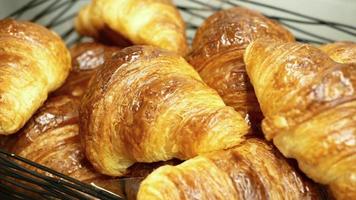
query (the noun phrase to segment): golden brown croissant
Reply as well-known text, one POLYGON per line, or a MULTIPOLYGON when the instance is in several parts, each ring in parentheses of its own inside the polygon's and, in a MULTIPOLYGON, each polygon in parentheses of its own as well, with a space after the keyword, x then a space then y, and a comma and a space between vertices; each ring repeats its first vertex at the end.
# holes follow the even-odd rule
POLYGON ((291 199, 319 199, 319 195, 316 186, 309 181, 300 176, 276 150, 261 140, 253 139, 249 139, 238 146, 228 150, 214 152, 196 157, 176 166, 164 166, 159 168, 149 175, 141 184, 138 194, 138 200, 148 199, 153 200, 160 199, 164 200, 195 199, 227 199, 231 200, 244 199, 252 199, 256 200, 263 199, 291 199))
POLYGON ((337 62, 344 63, 356 63, 356 43, 350 42, 335 42, 337 43, 333 43, 321 46, 320 48, 325 52, 334 60, 337 62))
POLYGON ((156 46, 176 52, 184 55, 187 51, 187 46, 185 32, 185 25, 178 11, 170 0, 93 0, 90 5, 86 6, 80 11, 76 21, 76 29, 81 34, 90 36, 100 40, 111 40, 112 43, 129 46, 128 40, 136 44, 143 44, 156 46))
POLYGON ((287 157, 295 158, 303 171, 314 180, 320 183, 329 185, 333 193, 337 199, 356 199, 356 91, 356 65, 336 63, 320 50, 309 45, 296 43, 283 43, 266 40, 258 40, 249 45, 244 56, 248 74, 253 85, 264 116, 262 127, 266 138, 273 141, 280 151, 287 157))
POLYGON ((149 46, 132 46, 124 49, 117 53, 111 60, 107 60, 92 79, 89 89, 83 98, 80 113, 80 120, 82 140, 84 144, 87 157, 98 171, 108 175, 119 176, 125 174, 128 167, 136 162, 156 162, 173 158, 186 159, 201 153, 232 147, 241 142, 249 127, 240 114, 230 107, 226 106, 215 90, 205 85, 197 73, 184 59, 173 53, 149 46))
POLYGON ((243 54, 248 44, 255 39, 265 37, 283 40, 284 41, 294 41, 292 34, 279 24, 265 17, 259 13, 245 8, 237 7, 231 9, 220 11, 209 17, 197 31, 193 43, 193 49, 187 58, 188 62, 196 68, 204 81, 211 87, 217 90, 219 94, 227 105, 233 107, 251 121, 252 126, 258 124, 262 119, 262 115, 259 108, 259 105, 245 70, 245 65, 243 61, 243 54))
POLYGON ((82 94, 86 88, 93 71, 106 59, 113 50, 98 44, 90 43, 83 43, 75 46, 72 51, 74 70, 70 75, 66 83, 47 100, 44 104, 29 121, 26 125, 16 136, 16 140, 11 149, 13 153, 43 165, 84 182, 96 184, 114 190, 111 192, 119 192, 111 183, 111 178, 106 177, 96 172, 87 160, 84 155, 80 141, 78 119, 78 111, 82 94), (80 77, 80 79, 75 79, 72 77, 80 77))
POLYGON ((0 20, 0 134, 8 135, 14 133, 19 130, 42 104, 46 100, 48 93, 58 88, 64 81, 70 70, 70 54, 62 40, 54 33, 41 26, 28 22, 17 21, 10 19, 0 20))

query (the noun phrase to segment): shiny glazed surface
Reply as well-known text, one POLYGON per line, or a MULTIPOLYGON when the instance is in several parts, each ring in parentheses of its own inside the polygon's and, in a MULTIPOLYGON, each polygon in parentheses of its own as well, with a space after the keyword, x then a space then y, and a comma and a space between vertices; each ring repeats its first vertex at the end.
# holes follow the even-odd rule
POLYGON ((71 72, 66 80, 65 84, 57 90, 50 96, 70 95, 76 97, 81 97, 85 92, 89 84, 90 79, 96 72, 99 67, 108 59, 115 54, 116 50, 117 51, 121 49, 118 47, 111 47, 102 45, 98 43, 90 42, 85 43, 80 43, 72 47, 70 51, 72 56, 72 65, 73 67, 71 72))
POLYGON ((37 24, 9 19, 0 20, 0 135, 8 135, 14 133, 24 126, 24 125, 42 104, 47 98, 48 93, 53 91, 62 85, 71 68, 70 55, 63 41, 53 32, 37 24))
POLYGON ((304 199, 320 199, 316 186, 310 181, 303 178, 293 169, 276 149, 261 140, 253 139, 248 140, 231 149, 213 152, 190 159, 177 166, 164 166, 157 169, 148 176, 141 184, 138 195, 138 200, 148 199, 153 200, 163 199, 178 200, 182 199, 189 200, 198 199, 202 200, 209 199, 227 199, 231 200, 244 199, 252 199, 256 200, 267 199, 295 200, 304 199))
POLYGON ((96 172, 85 157, 80 141, 78 119, 79 121, 79 107, 81 98, 88 85, 89 80, 101 62, 115 49, 92 43, 83 43, 77 45, 71 49, 73 69, 64 85, 58 90, 54 92, 51 96, 29 121, 24 128, 19 131, 16 135, 12 136, 12 146, 9 150, 18 155, 48 167, 83 182, 92 183, 110 190, 121 195, 122 192, 117 184, 111 183, 113 179, 102 175, 96 172))
POLYGON ((265 118, 262 125, 266 138, 273 141, 280 151, 287 157, 295 158, 298 162, 300 169, 317 182, 329 185, 336 199, 356 199, 356 120, 355 116, 356 112, 356 64, 343 64, 337 63, 320 50, 310 45, 297 43, 282 43, 269 40, 257 40, 248 47, 244 57, 247 68, 247 72, 251 80, 265 118))
POLYGON ((294 38, 289 31, 277 23, 265 17, 259 13, 242 7, 237 7, 217 12, 205 20, 201 27, 198 29, 193 42, 193 48, 191 53, 187 57, 188 62, 195 67, 205 82, 212 88, 217 90, 219 94, 227 105, 233 107, 250 121, 252 126, 257 126, 261 121, 263 117, 260 111, 258 102, 255 96, 253 88, 246 73, 245 66, 243 59, 243 54, 248 44, 254 40, 260 38, 271 38, 286 41, 294 41, 294 38))

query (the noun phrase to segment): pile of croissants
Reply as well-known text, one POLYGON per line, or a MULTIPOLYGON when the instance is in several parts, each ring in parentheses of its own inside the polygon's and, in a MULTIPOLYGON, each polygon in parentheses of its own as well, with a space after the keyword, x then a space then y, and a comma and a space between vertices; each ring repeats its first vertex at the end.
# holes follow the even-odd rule
POLYGON ((219 11, 206 19, 196 32, 191 48, 187 44, 184 23, 176 7, 168 0, 94 0, 81 10, 75 20, 75 28, 79 34, 91 37, 96 41, 76 44, 69 51, 59 36, 42 26, 28 22, 5 19, 0 21, 0 135, 0 147, 9 151, 84 182, 99 185, 115 193, 115 179, 125 177, 141 177, 142 181, 128 181, 125 191, 128 199, 150 200, 261 199, 324 199, 326 190, 330 197, 339 200, 356 200, 356 43, 344 42, 315 46, 296 42, 292 34, 281 25, 257 12, 240 7, 219 11))

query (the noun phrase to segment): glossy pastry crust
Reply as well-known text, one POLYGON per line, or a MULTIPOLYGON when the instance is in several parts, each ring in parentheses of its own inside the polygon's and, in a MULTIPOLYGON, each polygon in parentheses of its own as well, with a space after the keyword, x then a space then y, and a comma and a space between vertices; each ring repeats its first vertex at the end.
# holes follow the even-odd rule
POLYGON ((172 159, 173 158, 186 159, 205 152, 228 148, 234 146, 243 140, 243 135, 248 131, 248 126, 242 117, 230 107, 226 106, 215 90, 205 85, 195 70, 182 58, 173 53, 149 46, 134 46, 123 49, 105 63, 92 80, 89 89, 83 98, 80 113, 80 120, 82 140, 88 158, 98 171, 108 175, 119 176, 125 174, 128 167, 136 162, 153 162, 172 159))
POLYGON ((17 21, 10 19, 0 20, 0 133, 5 135, 12 134, 19 130, 43 103, 46 100, 48 93, 56 89, 61 86, 71 69, 70 54, 62 40, 53 32, 41 26, 29 22, 17 21))
POLYGON ((273 141, 280 151, 287 157, 295 158, 298 162, 301 169, 310 177, 317 182, 329 185, 337 199, 356 199, 356 116, 356 65, 336 63, 324 53, 315 47, 309 45, 296 43, 283 43, 267 40, 257 40, 248 47, 244 56, 248 74, 254 87, 255 91, 265 118, 262 125, 266 138, 273 141))
POLYGON ((82 181, 84 181, 101 175, 93 172, 90 168, 81 149, 80 143, 78 121, 78 107, 80 103, 79 99, 69 96, 60 96, 49 99, 46 103, 31 119, 24 129, 19 133, 17 141, 11 150, 16 154, 53 169, 82 181))
POLYGON ((112 47, 93 42, 87 42, 83 43, 79 43, 73 46, 70 51, 72 58, 72 70, 67 79, 64 85, 54 92, 51 96, 70 95, 76 97, 81 97, 85 92, 89 84, 90 78, 95 74, 97 70, 103 63, 117 52, 121 48, 117 47, 112 47))
POLYGON ((302 178, 272 146, 267 144, 261 140, 255 139, 249 139, 238 146, 228 150, 214 152, 196 157, 176 166, 164 166, 159 168, 149 175, 141 184, 138 195, 138 200, 148 199, 152 200, 165 199, 175 200, 184 199, 232 199, 252 199, 256 200, 265 199, 319 199, 319 195, 316 187, 308 180, 302 178))
POLYGON ((356 63, 356 43, 352 42, 334 42, 336 43, 332 43, 321 46, 320 49, 324 51, 326 53, 334 60, 337 62, 342 63, 356 63))
POLYGON ((178 11, 170 0, 93 0, 90 4, 81 10, 76 20, 76 30, 81 34, 91 36, 98 40, 108 40, 112 43, 126 46, 130 45, 130 41, 135 44, 142 44, 155 46, 176 52, 183 55, 187 52, 188 47, 185 34, 185 25, 178 11))
POLYGON ((268 38, 279 39, 285 41, 294 41, 294 38, 290 32, 276 22, 265 17, 259 13, 242 7, 237 7, 217 12, 205 20, 202 26, 198 29, 193 41, 193 47, 192 51, 187 57, 188 62, 195 67, 205 82, 212 88, 217 90, 219 94, 227 105, 233 107, 251 121, 251 125, 259 124, 263 117, 260 111, 258 102, 255 96, 253 88, 246 73, 243 58, 243 54, 248 44, 252 41, 258 38, 268 38))
POLYGON ((81 144, 79 134, 79 107, 82 95, 86 89, 89 81, 94 72, 115 49, 94 43, 83 43, 77 45, 71 49, 73 64, 73 70, 65 84, 51 96, 29 121, 23 129, 15 135, 16 139, 11 148, 12 152, 35 162, 46 166, 59 172, 84 182, 93 183, 101 186, 105 185, 109 178, 97 173, 85 157, 81 144))

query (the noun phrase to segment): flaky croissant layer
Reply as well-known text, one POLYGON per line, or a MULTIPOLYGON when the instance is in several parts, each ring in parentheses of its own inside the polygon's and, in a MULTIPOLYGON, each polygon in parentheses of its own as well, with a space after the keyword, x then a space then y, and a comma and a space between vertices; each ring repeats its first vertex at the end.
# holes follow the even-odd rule
POLYGON ((196 157, 176 166, 164 166, 159 168, 149 175, 141 184, 138 195, 138 200, 177 200, 184 199, 188 200, 193 199, 205 200, 210 199, 232 200, 243 199, 252 199, 256 200, 269 199, 280 200, 289 199, 320 199, 319 195, 315 187, 311 182, 302 178, 286 161, 277 151, 263 141, 255 139, 249 139, 238 146, 228 150, 214 152, 196 157))
POLYGON ((85 7, 80 11, 76 21, 76 29, 81 34, 90 36, 102 41, 107 40, 111 43, 127 46, 132 42, 134 44, 140 44, 151 45, 170 50, 183 55, 187 52, 188 48, 185 33, 185 25, 178 11, 170 0, 92 0, 91 4, 85 7))
POLYGON ((259 13, 242 7, 236 7, 229 9, 220 11, 207 18, 203 24, 198 29, 193 41, 193 49, 187 57, 187 61, 194 66, 204 81, 211 87, 217 91, 227 105, 233 107, 250 121, 252 126, 258 126, 263 117, 259 108, 258 102, 256 98, 245 69, 245 64, 243 60, 243 54, 248 44, 258 38, 269 38, 278 39, 284 41, 294 41, 293 35, 286 29, 282 26, 259 13))
POLYGON ((184 59, 173 53, 149 46, 133 46, 124 49, 107 61, 92 80, 90 86, 83 99, 80 114, 82 139, 87 157, 100 172, 109 175, 119 176, 125 174, 128 167, 136 162, 152 162, 173 159, 171 158, 187 159, 202 153, 231 147, 241 142, 249 127, 239 113, 235 112, 233 108, 226 106, 215 90, 206 86, 197 73, 184 59))
POLYGON ((301 169, 310 177, 317 182, 329 185, 337 199, 356 199, 356 91, 356 64, 341 64, 335 62, 320 50, 309 45, 296 43, 284 43, 267 40, 257 40, 248 47, 244 57, 248 74, 254 87, 255 91, 265 118, 262 125, 266 138, 273 141, 274 143, 285 156, 295 158, 298 162, 301 169))
POLYGON ((10 19, 0 20, 0 134, 6 135, 14 133, 19 130, 43 103, 46 100, 48 93, 56 89, 63 83, 69 72, 71 67, 70 58, 70 54, 62 40, 54 33, 39 25, 28 22, 17 21, 10 19))

